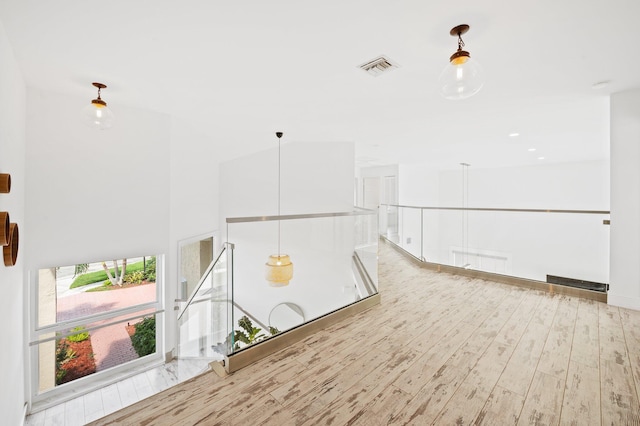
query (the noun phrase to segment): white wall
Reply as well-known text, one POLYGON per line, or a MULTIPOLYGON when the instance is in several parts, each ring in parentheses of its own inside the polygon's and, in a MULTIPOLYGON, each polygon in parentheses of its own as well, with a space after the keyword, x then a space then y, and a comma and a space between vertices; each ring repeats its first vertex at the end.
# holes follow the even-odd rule
MULTIPOLYGON (((496 168, 492 169, 476 168, 472 165, 468 168, 469 196, 468 207, 528 208, 535 209, 588 209, 609 210, 609 166, 606 160, 584 162, 543 164, 536 166, 496 168)), ((440 172, 439 206, 462 206, 462 168, 440 172)))
MULTIPOLYGON (((438 205, 440 186, 440 171, 417 165, 398 165, 399 197, 398 204, 409 206, 431 206, 438 205)), ((421 232, 421 215, 420 210, 412 209, 402 209, 397 212, 399 227, 398 243, 405 249, 418 258, 426 257, 426 253, 430 253, 437 240, 432 238, 425 238, 421 232)), ((432 229, 436 231, 439 229, 438 214, 425 210, 422 214, 425 223, 429 223, 429 229, 422 229, 428 235, 433 235, 432 229)))
MULTIPOLYGON (((171 124, 170 171, 170 230, 169 253, 171 261, 167 263, 166 292, 166 300, 172 302, 178 295, 178 245, 180 241, 196 236, 218 230, 219 224, 218 211, 219 151, 210 139, 194 131, 187 123, 172 119, 171 124)), ((173 348, 177 338, 176 320, 178 312, 172 310, 172 304, 168 304, 167 327, 167 352, 173 348)), ((220 247, 214 247, 215 253, 220 247)))
MULTIPOLYGON (((444 229, 445 217, 449 219, 450 227, 454 232, 448 235, 440 232, 440 247, 455 246, 462 247, 465 242, 470 249, 483 250, 489 254, 507 258, 505 268, 507 274, 544 281, 547 274, 604 283, 609 283, 609 255, 608 251, 609 227, 601 223, 607 216, 564 214, 468 212, 468 239, 450 237, 461 230, 458 212, 440 214, 439 229, 444 229)), ((584 162, 545 164, 537 166, 491 169, 476 169, 469 167, 468 207, 477 207, 588 210, 609 210, 609 163, 605 160, 584 162)), ((462 206, 462 172, 457 170, 441 173, 440 205, 462 206)))
POLYGON ((26 222, 29 231, 28 248, 24 254, 29 272, 40 268, 140 255, 166 254, 165 284, 167 353, 175 347, 176 329, 173 301, 177 295, 177 247, 180 240, 216 230, 218 223, 218 160, 215 145, 205 137, 192 131, 188 124, 171 119, 164 114, 109 103, 117 117, 113 128, 101 131, 87 127, 81 121, 80 111, 92 96, 89 92, 85 100, 54 93, 29 88, 27 92, 27 171, 26 222))
MULTIPOLYGON (((426 260, 441 263, 453 263, 451 249, 476 251, 506 259, 505 264, 495 271, 544 281, 548 274, 608 283, 608 248, 609 228, 601 223, 605 215, 548 214, 528 213, 468 212, 465 221, 462 211, 437 211, 425 211, 424 228, 421 236, 419 215, 407 210, 401 215, 400 242, 408 250, 418 257, 420 240, 423 239, 423 253, 426 260), (462 233, 466 223, 466 240, 462 233)), ((609 210, 608 160, 575 163, 547 164, 537 166, 489 169, 468 168, 468 207, 609 210)), ((415 166, 400 166, 400 204, 427 206, 463 207, 463 181, 462 168, 437 172, 415 166), (437 189, 424 183, 437 181, 437 189)))
MULTIPOLYGON (((343 211, 349 211, 353 208, 354 158, 354 144, 346 142, 316 143, 281 143, 281 214, 317 213, 343 211)), ((226 217, 235 217, 273 215, 277 214, 278 151, 276 138, 273 148, 225 162, 220 165, 220 217, 223 222, 226 217)))
MULTIPOLYGON (((358 168, 357 173, 355 197, 357 206, 371 209, 375 208, 381 204, 398 204, 399 182, 399 176, 398 165, 386 165, 358 168)), ((395 243, 397 231, 395 225, 390 228, 388 224, 395 224, 397 220, 397 216, 393 214, 394 209, 387 207, 378 208, 378 233, 392 239, 395 243)))
POLYGON ((26 255, 28 268, 33 271, 45 267, 74 264, 83 261, 91 261, 167 252, 169 239, 170 147, 170 123, 166 115, 111 104, 117 120, 113 128, 101 132, 86 126, 80 121, 80 111, 91 96, 81 99, 29 88, 27 102, 27 176, 26 219, 30 230, 26 255))
MULTIPOLYGON (((87 93, 87 98, 78 98, 47 91, 27 88, 27 121, 25 226, 28 230, 24 255, 25 263, 33 281, 37 279, 39 269, 80 263, 147 255, 168 254, 170 222, 170 121, 166 115, 110 103, 116 117, 113 128, 101 131, 86 126, 82 121, 82 109, 95 94, 87 93)), ((166 261, 175 263, 175 259, 168 256, 166 261)))
POLYGON ((26 281, 24 271, 24 262, 27 245, 25 237, 30 231, 24 220, 25 186, 25 126, 26 102, 25 85, 4 30, 4 25, 0 21, 0 173, 11 173, 12 186, 10 194, 0 194, 0 211, 9 211, 11 222, 18 224, 20 237, 17 265, 5 268, 4 263, 0 263, 0 284, 2 288, 2 297, 0 297, 0 311, 5 319, 4 336, 5 345, 0 354, 0 363, 3 367, 0 373, 0 411, 3 423, 9 425, 18 425, 22 423, 23 415, 23 407, 27 399, 25 383, 25 355, 26 335, 24 302, 26 281))
POLYGON ((609 298, 609 304, 640 310, 640 159, 640 90, 634 90, 611 95, 611 280, 609 298))
MULTIPOLYGON (((234 281, 235 301, 266 324, 271 309, 281 302, 293 302, 302 307, 307 319, 336 308, 347 300, 354 301, 354 294, 342 294, 342 286, 353 282, 351 275, 350 258, 354 248, 354 228, 352 219, 331 219, 282 221, 282 252, 291 255, 294 266, 294 279, 287 288, 270 288, 264 277, 264 265, 269 255, 277 253, 277 221, 229 225, 229 241, 236 245, 234 260, 234 281), (311 269, 321 261, 321 269, 311 269)), ((344 212, 353 210, 354 158, 354 144, 346 143, 282 143, 282 183, 281 214, 344 212)), ((271 215, 277 215, 277 141, 274 148, 220 164, 220 218, 271 215)))
MULTIPOLYGON (((360 168, 357 170, 356 191, 356 204, 359 206, 370 205, 371 203, 364 201, 365 193, 365 180, 378 179, 379 192, 378 197, 380 203, 384 203, 389 198, 385 192, 385 178, 394 177, 398 178, 398 165, 387 165, 385 166, 376 166, 360 168)), ((391 203, 397 203, 398 185, 398 179, 396 179, 395 193, 391 197, 395 196, 395 200, 391 201, 391 203)))
POLYGON ((423 206, 434 205, 439 198, 439 183, 440 175, 439 171, 418 165, 406 165, 400 164, 398 167, 398 182, 400 190, 398 204, 402 205, 423 206))
POLYGON ((357 174, 357 178, 372 177, 397 176, 398 172, 398 165, 387 165, 383 166, 377 166, 363 167, 358 169, 357 174))

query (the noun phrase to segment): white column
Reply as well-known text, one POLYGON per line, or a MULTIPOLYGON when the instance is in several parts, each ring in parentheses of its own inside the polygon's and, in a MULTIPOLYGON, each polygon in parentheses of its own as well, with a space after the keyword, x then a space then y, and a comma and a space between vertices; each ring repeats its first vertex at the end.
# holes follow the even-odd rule
POLYGON ((608 297, 608 304, 640 310, 640 89, 612 94, 611 99, 611 194, 610 265, 610 291, 608 297))

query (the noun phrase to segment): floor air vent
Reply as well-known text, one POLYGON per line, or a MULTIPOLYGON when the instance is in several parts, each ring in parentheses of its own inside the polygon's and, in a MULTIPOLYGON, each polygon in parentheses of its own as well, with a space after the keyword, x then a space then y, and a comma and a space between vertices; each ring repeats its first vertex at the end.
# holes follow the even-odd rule
POLYGON ((571 278, 555 276, 551 275, 547 275, 547 283, 557 284, 579 288, 584 289, 601 292, 607 292, 609 288, 609 284, 588 281, 571 278))
POLYGON ((399 66, 388 58, 384 56, 381 56, 377 58, 369 61, 359 66, 363 70, 369 74, 375 77, 399 67, 399 66))

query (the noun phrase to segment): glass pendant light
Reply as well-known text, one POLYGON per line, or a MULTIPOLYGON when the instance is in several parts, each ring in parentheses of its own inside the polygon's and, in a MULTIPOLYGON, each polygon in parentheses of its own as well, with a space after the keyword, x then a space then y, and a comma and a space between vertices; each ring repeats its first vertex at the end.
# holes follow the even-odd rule
POLYGON ((266 265, 266 278, 270 286, 275 287, 282 287, 288 285, 293 276, 293 265, 290 259, 290 256, 286 254, 281 254, 280 245, 280 219, 281 211, 280 207, 281 177, 281 169, 280 165, 281 159, 281 138, 284 134, 281 132, 275 132, 278 139, 278 239, 277 254, 270 255, 266 265))
POLYGON ((479 64, 471 58, 469 52, 462 49, 465 45, 461 37, 461 35, 466 33, 469 29, 469 25, 462 24, 455 27, 450 31, 450 35, 458 37, 458 50, 450 56, 450 62, 442 72, 439 79, 442 94, 445 98, 455 100, 467 98, 477 93, 482 87, 484 83, 482 76, 482 70, 479 64))
POLYGON ((89 126, 102 130, 112 127, 114 118, 113 112, 107 107, 107 103, 101 99, 101 89, 108 87, 101 83, 94 82, 92 85, 98 88, 98 97, 92 100, 90 104, 83 109, 85 123, 89 126))

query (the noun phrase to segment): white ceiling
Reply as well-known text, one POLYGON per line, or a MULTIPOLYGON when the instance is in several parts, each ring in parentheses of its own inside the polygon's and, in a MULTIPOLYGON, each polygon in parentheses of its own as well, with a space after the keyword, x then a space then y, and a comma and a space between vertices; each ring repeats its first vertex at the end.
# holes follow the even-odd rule
POLYGON ((405 0, 323 0, 246 0, 241 2, 205 0, 109 0, 1 0, 0 16, 28 86, 92 99, 96 93, 90 83, 97 80, 109 86, 102 95, 117 116, 119 104, 166 112, 191 123, 234 155, 257 151, 274 141, 273 131, 283 130, 288 141, 354 141, 360 164, 421 163, 447 168, 464 161, 478 167, 487 167, 598 159, 608 156, 608 94, 640 87, 640 27, 635 24, 640 12, 639 0, 487 0, 483 1, 405 0), (448 101, 439 96, 437 78, 456 47, 456 39, 449 35, 450 28, 464 22, 472 27, 464 37, 467 49, 484 68, 486 84, 477 96, 463 101, 448 101), (356 67, 384 53, 401 67, 375 78, 356 67), (591 85, 604 80, 612 81, 605 89, 594 90, 591 85))

